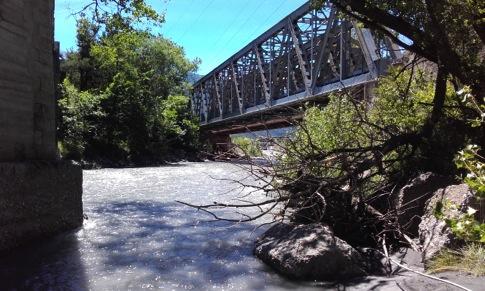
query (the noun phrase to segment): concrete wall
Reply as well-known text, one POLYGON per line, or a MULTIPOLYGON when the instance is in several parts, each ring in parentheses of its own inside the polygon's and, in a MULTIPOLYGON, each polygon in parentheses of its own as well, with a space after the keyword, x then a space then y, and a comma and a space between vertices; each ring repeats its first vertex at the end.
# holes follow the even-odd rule
POLYGON ((78 166, 58 160, 56 136, 55 111, 54 59, 53 55, 54 41, 54 0, 0 0, 0 251, 8 249, 41 237, 53 234, 82 225, 82 171, 78 166))
POLYGON ((81 226, 83 221, 82 197, 82 182, 80 166, 75 166, 68 162, 25 162, 23 163, 0 163, 0 251, 18 246, 42 237, 48 236, 81 226))
POLYGON ((53 70, 54 0, 0 0, 0 161, 41 160, 51 160, 56 158, 55 118, 54 77, 53 70))

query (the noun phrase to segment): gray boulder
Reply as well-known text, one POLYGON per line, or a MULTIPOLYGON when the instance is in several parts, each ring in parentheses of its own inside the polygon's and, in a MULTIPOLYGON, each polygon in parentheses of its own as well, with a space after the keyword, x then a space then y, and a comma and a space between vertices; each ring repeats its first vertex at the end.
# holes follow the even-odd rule
POLYGON ((453 183, 453 179, 448 177, 441 176, 430 172, 427 172, 418 176, 400 190, 396 198, 395 205, 398 215, 398 221, 404 231, 413 237, 418 237, 418 229, 421 219, 425 211, 426 201, 429 200, 438 189, 443 188, 453 183))
POLYGON ((320 224, 296 225, 284 223, 280 223, 269 229, 256 243, 255 250, 255 255, 281 273, 289 277, 297 279, 326 280, 333 280, 346 279, 366 275, 362 267, 363 259, 359 252, 342 240, 335 236, 328 226, 320 224))
POLYGON ((457 185, 452 185, 435 191, 432 197, 427 201, 424 215, 422 217, 421 222, 419 225, 419 240, 422 246, 422 250, 423 262, 427 262, 444 248, 451 248, 456 246, 459 242, 454 236, 445 221, 436 218, 435 211, 438 203, 446 203, 447 200, 458 206, 457 211, 445 211, 445 215, 452 216, 458 216, 460 211, 466 211, 469 206, 476 207, 472 192, 471 191, 467 184, 461 184, 457 185))

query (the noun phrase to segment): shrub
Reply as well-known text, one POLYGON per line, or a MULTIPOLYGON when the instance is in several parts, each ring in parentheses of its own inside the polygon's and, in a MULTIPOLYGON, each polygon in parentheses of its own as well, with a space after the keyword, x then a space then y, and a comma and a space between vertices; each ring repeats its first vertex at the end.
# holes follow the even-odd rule
MULTIPOLYGON (((438 204, 435 214, 439 219, 444 219, 455 235, 468 243, 485 243, 485 223, 481 223, 482 217, 479 222, 476 218, 476 210, 469 206, 465 213, 458 211, 458 206, 445 201, 445 204, 438 204), (447 215, 444 213, 451 213, 447 215)), ((485 197, 485 158, 478 153, 482 150, 479 145, 471 144, 466 146, 463 150, 459 151, 454 160, 457 168, 464 171, 465 175, 463 180, 469 187, 480 205, 485 197)), ((479 128, 485 124, 485 105, 479 105, 474 102, 475 98, 471 96, 469 89, 465 87, 462 91, 457 93, 463 97, 462 102, 466 103, 477 113, 477 117, 467 120, 471 127, 475 128, 479 128)), ((480 215, 484 215, 482 212, 480 215)))
MULTIPOLYGON (((299 126, 294 138, 286 145, 286 151, 280 169, 296 169, 301 170, 303 165, 307 173, 324 179, 328 177, 338 177, 344 175, 351 163, 370 157, 370 150, 381 145, 394 136, 413 133, 419 131, 423 126, 427 117, 431 111, 431 107, 427 105, 433 99, 433 84, 427 75, 419 71, 412 76, 409 70, 402 71, 392 68, 389 75, 381 79, 375 91, 375 97, 371 105, 364 101, 357 101, 352 94, 335 94, 330 96, 328 104, 324 107, 310 107, 305 112, 303 121, 299 126), (327 156, 326 162, 322 162, 314 157, 327 156), (369 148, 368 154, 362 154, 369 148)), ((412 149, 406 145, 381 156, 382 163, 371 169, 369 174, 370 178, 361 186, 371 192, 370 184, 375 185, 389 183, 388 178, 396 172, 405 172, 404 157, 411 155, 412 149)), ((298 174, 294 171, 288 171, 288 179, 293 179, 298 174)), ((414 150, 413 154, 418 155, 419 151, 414 150)))
POLYGON ((67 158, 91 160, 96 162, 105 161, 109 164, 147 164, 179 159, 195 153, 198 149, 198 125, 191 113, 189 98, 181 95, 190 89, 186 80, 187 74, 197 68, 197 61, 191 61, 186 58, 183 49, 171 41, 160 36, 153 35, 148 31, 131 28, 117 29, 108 33, 96 34, 97 29, 82 29, 90 26, 86 19, 77 24, 81 26, 78 30, 79 51, 70 53, 64 66, 66 77, 64 84, 64 96, 59 104, 63 118, 59 131, 60 141, 63 155, 67 158))
POLYGON ((485 249, 484 245, 478 244, 470 244, 457 251, 449 250, 445 250, 440 253, 430 262, 428 270, 433 273, 448 271, 457 271, 469 273, 475 276, 485 276, 485 249))
POLYGON ((258 157, 262 156, 262 151, 258 141, 257 140, 246 137, 239 136, 232 139, 232 143, 236 145, 238 149, 242 150, 242 151, 246 156, 253 157, 258 157))

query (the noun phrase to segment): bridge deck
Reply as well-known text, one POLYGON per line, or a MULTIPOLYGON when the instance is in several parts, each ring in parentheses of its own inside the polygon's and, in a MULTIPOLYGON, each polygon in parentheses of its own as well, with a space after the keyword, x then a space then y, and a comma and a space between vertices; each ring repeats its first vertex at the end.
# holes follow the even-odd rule
POLYGON ((394 60, 401 58, 401 50, 387 38, 357 24, 352 20, 340 17, 335 8, 328 4, 318 9, 313 9, 307 2, 260 36, 200 80, 195 84, 192 99, 192 108, 194 113, 199 116, 202 126, 240 119, 252 114, 261 113, 280 107, 297 104, 312 99, 327 95, 344 87, 353 87, 375 82, 394 60))

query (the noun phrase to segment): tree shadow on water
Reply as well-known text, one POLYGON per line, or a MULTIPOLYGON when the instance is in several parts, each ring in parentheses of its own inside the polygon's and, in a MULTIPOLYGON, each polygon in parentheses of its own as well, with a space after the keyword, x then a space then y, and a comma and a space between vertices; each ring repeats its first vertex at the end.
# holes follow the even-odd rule
POLYGON ((107 204, 91 210, 89 215, 96 220, 100 217, 104 219, 100 228, 97 224, 98 236, 102 238, 95 242, 95 247, 104 250, 103 261, 104 266, 112 271, 135 266, 141 271, 139 282, 132 282, 133 287, 147 281, 162 287, 158 282, 169 282, 176 285, 189 287, 200 288, 229 284, 232 280, 257 273, 259 264, 252 256, 252 248, 255 237, 254 230, 256 225, 246 224, 237 224, 219 221, 207 221, 208 217, 200 212, 175 203, 164 203, 149 201, 133 201, 107 204))
POLYGON ((297 289, 306 290, 354 290, 364 283, 366 290, 377 290, 387 283, 376 278, 361 278, 345 282, 321 282, 291 281, 277 274, 253 256, 254 239, 265 230, 261 229, 254 232, 256 225, 247 223, 237 224, 221 221, 213 222, 204 213, 173 203, 163 203, 148 201, 134 202, 113 203, 94 209, 93 215, 115 218, 111 222, 114 230, 120 227, 125 231, 111 231, 98 247, 107 248, 107 253, 104 257, 104 265, 113 270, 134 266, 144 272, 127 287, 137 288, 148 281, 151 286, 158 287, 176 286, 183 288, 202 290, 217 288, 233 288, 247 290, 262 290, 266 289, 289 290, 297 289), (125 218, 129 221, 118 221, 125 218))
POLYGON ((284 289, 322 289, 345 290, 342 285, 330 283, 294 282, 279 276, 253 256, 252 251, 255 237, 265 229, 259 229, 254 234, 255 224, 236 224, 222 221, 212 222, 202 213, 175 203, 167 203, 156 201, 126 201, 102 204, 86 209, 89 218, 80 230, 64 234, 12 252, 0 257, 0 290, 7 290, 138 290, 143 288, 184 289, 206 290, 215 288, 222 289, 234 288, 243 290, 284 289))

